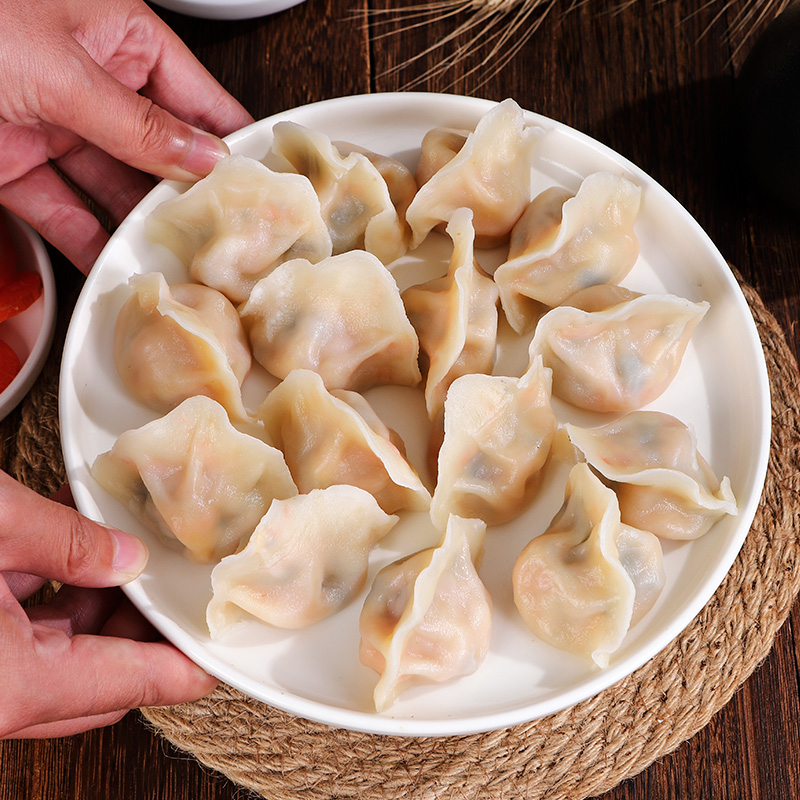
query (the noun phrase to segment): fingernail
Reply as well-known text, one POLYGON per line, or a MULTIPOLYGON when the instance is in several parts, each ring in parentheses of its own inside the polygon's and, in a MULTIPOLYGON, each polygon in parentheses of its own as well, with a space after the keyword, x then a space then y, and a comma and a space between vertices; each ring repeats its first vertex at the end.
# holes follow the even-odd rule
POLYGON ((230 154, 228 147, 223 141, 214 135, 196 128, 191 128, 192 135, 182 167, 188 172, 198 177, 205 177, 221 159, 230 154))
POLYGON ((145 544, 135 536, 114 530, 109 530, 114 542, 115 548, 112 564, 112 568, 116 573, 125 578, 126 582, 135 578, 142 572, 148 560, 149 552, 145 544))

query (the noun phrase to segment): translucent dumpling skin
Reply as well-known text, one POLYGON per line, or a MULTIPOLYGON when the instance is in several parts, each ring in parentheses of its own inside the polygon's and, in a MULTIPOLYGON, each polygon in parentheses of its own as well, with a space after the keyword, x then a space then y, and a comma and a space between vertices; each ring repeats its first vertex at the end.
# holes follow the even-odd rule
POLYGON ((319 375, 309 370, 294 370, 270 393, 257 411, 271 442, 285 453, 287 463, 300 490, 305 492, 338 484, 352 484, 370 492, 388 514, 402 509, 428 510, 431 496, 404 455, 402 442, 384 425, 366 399, 356 393, 343 390, 328 391, 319 375))
POLYGON ((538 358, 521 378, 483 375, 465 375, 453 382, 445 402, 443 443, 438 456, 438 479, 431 506, 431 516, 437 528, 443 529, 450 514, 481 519, 488 525, 500 524, 516 517, 527 507, 537 486, 540 473, 547 460, 557 427, 557 420, 551 404, 551 373, 538 358))
POLYGON ((164 202, 151 212, 146 221, 146 233, 151 240, 170 249, 188 269, 191 279, 220 290, 236 304, 245 301, 255 283, 284 261, 299 257, 315 262, 330 255, 332 251, 330 235, 322 217, 319 200, 307 177, 295 174, 274 172, 256 160, 240 155, 232 155, 219 162, 210 174, 176 197, 164 202))
POLYGON ((244 550, 221 561, 212 572, 213 597, 207 609, 207 620, 212 638, 219 638, 234 628, 238 622, 252 616, 275 627, 293 629, 304 628, 329 616, 347 604, 365 584, 370 551, 397 521, 397 517, 385 514, 367 492, 352 486, 334 486, 281 501, 275 501, 258 525, 244 550))
POLYGON ((361 662, 381 674, 374 693, 375 710, 382 711, 390 707, 404 688, 419 682, 442 682, 474 672, 483 661, 489 648, 492 606, 489 594, 479 577, 474 563, 480 554, 485 528, 481 521, 451 517, 441 542, 437 547, 424 550, 387 566, 378 573, 362 610, 360 621, 361 640, 359 654, 361 662))
POLYGON ((457 153, 451 159, 444 155, 434 156, 424 170, 430 171, 433 163, 441 165, 419 189, 405 215, 413 233, 412 247, 418 246, 432 229, 449 221, 456 208, 467 207, 473 211, 477 246, 483 247, 497 246, 508 240, 510 232, 531 199, 531 166, 533 154, 543 133, 540 129, 526 124, 522 110, 513 100, 507 99, 483 116, 457 153))
POLYGON ((208 564, 234 552, 247 540, 273 499, 292 497, 298 492, 280 451, 261 440, 234 429, 223 407, 208 397, 198 396, 186 400, 164 417, 121 435, 109 451, 98 456, 92 467, 92 474, 98 483, 152 529, 173 544, 179 544, 191 560, 208 564))
POLYGON ((552 309, 539 320, 529 350, 531 359, 540 357, 553 372, 553 395, 578 407, 599 412, 626 412, 636 410, 657 399, 676 377, 693 332, 710 306, 706 301, 696 303, 677 296, 648 294, 634 297, 602 310, 588 311, 565 305, 552 309))
MULTIPOLYGON (((359 248, 371 252, 386 265, 403 255, 408 247, 406 224, 394 204, 389 184, 375 162, 384 167, 390 180, 397 176, 403 166, 398 163, 388 164, 389 160, 352 147, 346 154, 325 135, 289 121, 276 123, 273 129, 273 152, 285 159, 296 172, 307 177, 312 184, 320 200, 322 214, 330 233, 334 255, 359 248)), ((413 182, 411 175, 406 171, 406 177, 413 182)))
POLYGON ((665 581, 662 553, 658 538, 652 534, 622 525, 615 494, 602 484, 585 463, 574 466, 569 478, 564 504, 544 533, 534 538, 519 555, 514 566, 512 582, 515 603, 524 621, 533 633, 545 642, 573 654, 591 658, 599 667, 606 667, 612 654, 619 648, 629 628, 651 608, 661 592, 665 581))
POLYGON ((379 384, 416 385, 421 379, 418 363, 419 341, 403 307, 399 290, 393 276, 375 256, 364 251, 351 251, 314 264, 304 259, 295 259, 280 266, 255 286, 248 301, 239 308, 257 361, 278 378, 285 378, 293 369, 310 369, 319 372, 328 388, 361 391, 379 384))
POLYGON ((494 272, 507 320, 519 334, 531 330, 540 306, 554 307, 582 288, 601 283, 617 283, 626 276, 638 258, 639 244, 633 229, 640 206, 641 190, 625 178, 607 173, 596 173, 585 178, 575 196, 560 187, 549 187, 530 203, 512 231, 508 260, 494 272))
POLYGON ((132 276, 129 282, 132 294, 120 310, 115 327, 114 360, 119 375, 130 392, 151 408, 162 413, 169 411, 188 398, 198 395, 208 396, 222 404, 234 420, 245 421, 249 418, 241 399, 241 386, 251 366, 251 355, 247 338, 236 310, 226 297, 214 289, 198 284, 179 284, 169 287, 161 272, 132 276))
POLYGON ((709 465, 699 452, 694 434, 688 426, 671 415, 654 411, 637 411, 599 428, 588 429, 569 424, 565 428, 573 444, 580 450, 587 462, 609 481, 617 494, 623 522, 649 531, 664 539, 685 540, 695 539, 707 533, 716 522, 725 516, 738 514, 736 502, 728 477, 718 479, 709 465))
POLYGON ((446 276, 407 289, 402 296, 407 313, 419 337, 421 347, 428 361, 425 389, 426 407, 431 420, 438 421, 442 413, 446 394, 451 383, 460 375, 491 372, 495 357, 498 320, 498 291, 494 282, 480 267, 474 257, 474 230, 472 226, 472 212, 468 209, 457 209, 445 229, 453 242, 453 251, 446 276))

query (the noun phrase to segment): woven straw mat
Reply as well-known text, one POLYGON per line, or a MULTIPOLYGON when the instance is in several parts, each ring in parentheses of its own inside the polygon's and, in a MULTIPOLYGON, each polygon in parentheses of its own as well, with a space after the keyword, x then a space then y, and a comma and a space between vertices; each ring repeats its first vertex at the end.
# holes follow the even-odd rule
MULTIPOLYGON (((399 738, 358 733, 309 722, 260 703, 223 684, 203 700, 174 707, 142 709, 147 723, 175 746, 240 785, 271 800, 349 798, 363 800, 459 798, 482 796, 582 800, 602 793, 638 773, 702 729, 766 656, 800 589, 800 524, 800 417, 797 367, 781 329, 753 288, 743 285, 763 342, 772 391, 773 428, 768 472, 762 500, 746 542, 723 584, 690 626, 669 646, 636 672, 594 697, 546 718, 498 731, 459 737, 399 738)), ((22 407, 16 454, 10 467, 18 479, 46 494, 65 481, 57 430, 57 351, 50 363, 22 407)))

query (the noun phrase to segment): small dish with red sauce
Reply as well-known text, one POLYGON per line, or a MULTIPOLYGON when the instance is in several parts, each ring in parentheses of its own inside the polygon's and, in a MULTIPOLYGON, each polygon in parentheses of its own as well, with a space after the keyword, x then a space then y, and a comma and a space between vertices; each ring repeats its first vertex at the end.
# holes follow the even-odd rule
POLYGON ((31 388, 42 368, 49 352, 53 337, 57 312, 55 284, 50 260, 43 242, 30 226, 5 210, 0 209, 0 419, 5 418, 19 403, 31 388))

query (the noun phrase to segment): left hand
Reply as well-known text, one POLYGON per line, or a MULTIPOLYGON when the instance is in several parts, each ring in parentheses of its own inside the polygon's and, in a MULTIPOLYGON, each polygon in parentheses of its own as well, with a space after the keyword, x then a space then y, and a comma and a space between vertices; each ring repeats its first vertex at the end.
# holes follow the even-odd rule
POLYGON ((68 183, 73 183, 104 210, 115 227, 154 184, 150 175, 181 180, 195 180, 207 174, 228 149, 219 138, 253 121, 247 111, 216 82, 168 26, 142 0, 4 0, 0 5, 0 178, 0 203, 28 222, 84 272, 88 271, 109 237, 104 228, 68 183))

